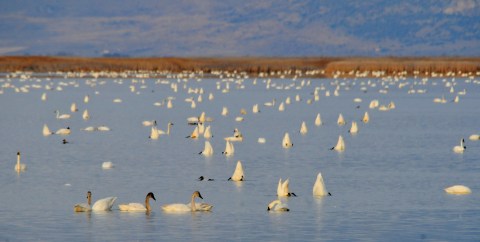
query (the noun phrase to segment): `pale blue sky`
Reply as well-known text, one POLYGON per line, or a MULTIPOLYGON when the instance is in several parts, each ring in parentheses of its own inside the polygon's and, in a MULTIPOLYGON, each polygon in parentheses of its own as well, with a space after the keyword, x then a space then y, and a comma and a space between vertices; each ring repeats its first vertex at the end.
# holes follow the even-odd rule
POLYGON ((365 56, 391 55, 398 56, 436 56, 440 55, 457 56, 480 56, 480 0, 418 0, 396 1, 375 0, 371 1, 295 1, 255 0, 235 1, 229 0, 171 1, 143 0, 139 1, 93 0, 0 0, 0 55, 69 55, 92 56, 114 55, 137 56, 365 56))

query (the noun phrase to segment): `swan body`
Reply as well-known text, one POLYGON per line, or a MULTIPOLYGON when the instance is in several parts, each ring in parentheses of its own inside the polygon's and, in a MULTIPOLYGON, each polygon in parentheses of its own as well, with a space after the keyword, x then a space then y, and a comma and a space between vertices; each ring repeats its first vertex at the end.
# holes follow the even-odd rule
POLYGON ((105 125, 101 126, 98 126, 96 129, 96 130, 101 131, 110 131, 111 129, 107 126, 103 126, 105 125))
POLYGON ((46 101, 47 99, 47 94, 45 93, 43 93, 41 97, 42 102, 43 101, 46 101))
POLYGON ((56 118, 59 119, 68 119, 72 116, 69 114, 60 114, 59 110, 57 110, 55 111, 56 115, 56 118))
POLYGON ((369 116, 368 112, 365 112, 363 118, 362 117, 362 122, 367 123, 368 123, 370 119, 369 116))
POLYGON ((90 132, 95 131, 95 127, 91 126, 89 126, 85 128, 82 130, 90 132))
POLYGON ((196 126, 192 133, 188 136, 185 138, 197 139, 199 135, 199 128, 200 127, 196 126))
POLYGON ((205 156, 212 156, 213 154, 213 148, 210 143, 209 141, 205 141, 205 146, 203 151, 198 154, 201 154, 205 156))
POLYGON ((47 125, 48 124, 44 124, 42 132, 43 134, 43 136, 48 136, 55 133, 52 132, 51 131, 47 125))
POLYGON ((315 120, 315 125, 318 126, 322 125, 321 117, 319 113, 318 113, 315 120))
POLYGON ((15 171, 20 172, 21 172, 25 171, 27 167, 26 168, 26 164, 22 163, 20 163, 21 156, 19 151, 18 153, 17 151, 17 161, 15 167, 14 166, 15 171))
POLYGON ((336 146, 333 147, 332 150, 340 151, 344 151, 345 149, 345 145, 343 137, 340 134, 336 145, 336 146))
POLYGON ((154 194, 151 192, 149 192, 146 196, 144 204, 138 203, 119 204, 118 206, 120 211, 127 211, 131 212, 144 211, 151 211, 151 207, 149 201, 151 199, 155 200, 156 201, 154 194))
POLYGON ((480 134, 473 134, 469 136, 469 139, 473 141, 480 140, 480 134))
MULTIPOLYGON (((167 212, 187 212, 206 211, 210 211, 208 210, 203 210, 197 209, 197 205, 195 202, 195 198, 198 197, 202 199, 203 199, 199 191, 195 191, 192 195, 191 197, 191 201, 189 204, 185 204, 179 203, 169 204, 162 206, 162 209, 167 212)), ((210 205, 210 210, 213 206, 210 205)))
POLYGON ((339 116, 337 122, 338 125, 341 126, 345 125, 346 123, 344 119, 342 114, 339 114, 339 116))
POLYGON ((293 196, 297 196, 293 193, 290 193, 289 190, 289 179, 286 179, 283 183, 281 178, 280 177, 277 187, 277 196, 287 196, 289 197, 293 195, 293 196))
POLYGON ((358 133, 358 127, 356 122, 354 121, 352 121, 351 127, 349 131, 351 134, 355 134, 358 133))
POLYGON ((102 168, 105 169, 110 169, 114 167, 113 163, 110 161, 106 161, 102 163, 102 168))
POLYGON ((222 115, 223 116, 227 116, 228 114, 228 108, 227 107, 223 107, 222 110, 221 116, 222 115))
POLYGON ((77 212, 85 212, 90 211, 92 210, 91 205, 91 193, 89 190, 87 193, 87 203, 79 203, 75 205, 74 206, 74 211, 77 212))
POLYGON ((262 137, 259 137, 257 141, 258 143, 262 144, 266 143, 266 139, 262 137))
POLYGON ((210 125, 206 127, 204 133, 204 135, 203 133, 205 139, 211 139, 209 138, 213 137, 211 131, 211 127, 210 125))
POLYGON ((369 105, 369 106, 370 109, 374 109, 378 107, 379 105, 379 101, 377 100, 372 100, 369 105))
POLYGON ((151 129, 150 135, 149 138, 155 140, 157 140, 159 137, 158 131, 156 126, 152 126, 151 129))
POLYGON ((326 190, 323 178, 320 172, 319 172, 316 179, 315 183, 313 187, 313 195, 316 196, 323 196, 332 195, 326 190))
POLYGON ((460 144, 461 145, 453 147, 453 151, 456 153, 463 153, 465 151, 466 147, 464 143, 464 139, 461 139, 460 144))
POLYGON ((167 103, 167 107, 168 109, 172 109, 173 107, 172 101, 170 98, 167 103))
POLYGON ((232 143, 228 140, 226 140, 226 143, 224 152, 221 153, 227 156, 231 156, 233 155, 235 150, 234 147, 233 143, 232 143))
POLYGON ((278 111, 283 112, 281 111, 285 111, 285 106, 284 102, 281 102, 279 106, 278 111))
POLYGON ((142 125, 148 127, 148 126, 152 126, 156 125, 156 120, 150 120, 152 121, 148 120, 144 120, 146 121, 142 121, 142 125))
POLYGON ((302 134, 306 134, 308 131, 307 127, 305 122, 303 121, 301 125, 300 132, 302 134))
POLYGON ((259 113, 260 111, 258 105, 259 104, 255 104, 252 108, 252 113, 259 113))
POLYGON ((290 139, 288 132, 286 132, 283 138, 282 143, 283 148, 289 148, 293 146, 293 144, 290 139))
POLYGON ((244 179, 244 173, 243 168, 241 162, 242 161, 237 161, 236 167, 234 172, 233 175, 227 180, 238 181, 243 181, 244 179))
POLYGON ((270 102, 266 102, 265 101, 264 106, 266 106, 270 107, 275 106, 276 99, 274 99, 270 102))
POLYGON ((68 128, 62 128, 56 131, 55 134, 60 135, 69 135, 71 132, 70 127, 66 127, 68 128))
POLYGON ((88 103, 89 101, 89 95, 86 95, 84 98, 84 103, 88 103))
POLYGON ((93 204, 92 209, 94 211, 110 211, 113 205, 117 198, 118 197, 105 197, 107 198, 100 199, 93 204))
POLYGON ((444 189, 444 191, 450 194, 459 195, 466 195, 471 193, 471 189, 466 186, 462 185, 453 185, 455 186, 448 187, 444 189))
POLYGON ((85 109, 82 115, 82 117, 85 121, 86 120, 90 119, 90 117, 89 113, 87 109, 85 109))
POLYGON ((283 203, 279 200, 275 200, 271 202, 270 202, 268 206, 267 207, 267 211, 284 212, 290 211, 289 210, 286 204, 283 203))
POLYGON ((77 112, 78 110, 76 106, 76 103, 72 103, 70 109, 71 112, 77 112))
POLYGON ((243 136, 241 132, 236 128, 234 130, 234 135, 229 137, 226 137, 225 139, 226 141, 235 142, 239 142, 243 141, 243 136))

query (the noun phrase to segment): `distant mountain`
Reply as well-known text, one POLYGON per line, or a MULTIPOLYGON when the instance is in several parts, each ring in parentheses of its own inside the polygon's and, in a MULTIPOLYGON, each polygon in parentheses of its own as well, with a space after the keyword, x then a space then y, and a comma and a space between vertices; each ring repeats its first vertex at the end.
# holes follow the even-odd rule
POLYGON ((273 0, 257 1, 215 1, 211 0, 193 1, 161 1, 153 0, 131 1, 104 0, 100 1, 84 0, 80 1, 72 0, 55 1, 41 0, 0 1, 0 55, 53 55, 110 56, 350 56, 354 55, 373 56, 381 55, 408 56, 452 56, 480 56, 480 0, 470 0, 440 1, 434 0, 387 1, 376 0, 364 1, 277 1, 273 0))

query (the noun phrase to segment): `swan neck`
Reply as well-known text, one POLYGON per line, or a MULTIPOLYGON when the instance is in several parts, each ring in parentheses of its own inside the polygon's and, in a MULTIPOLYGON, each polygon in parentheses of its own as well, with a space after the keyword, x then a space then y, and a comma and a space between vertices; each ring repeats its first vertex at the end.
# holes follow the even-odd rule
POLYGON ((195 212, 196 211, 195 202, 195 194, 193 194, 191 198, 191 208, 192 212, 195 212))
POLYGON ((149 197, 148 195, 145 199, 145 206, 147 210, 148 211, 152 210, 151 209, 149 202, 149 197))
POLYGON ((20 154, 17 154, 17 167, 20 168, 20 154))

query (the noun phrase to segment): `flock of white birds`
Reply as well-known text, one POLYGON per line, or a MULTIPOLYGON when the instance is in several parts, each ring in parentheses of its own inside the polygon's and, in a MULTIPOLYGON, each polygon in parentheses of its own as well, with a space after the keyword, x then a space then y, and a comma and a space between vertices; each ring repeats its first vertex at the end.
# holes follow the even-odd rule
MULTIPOLYGON (((321 97, 340 96, 341 92, 348 91, 352 85, 359 85, 362 92, 375 87, 385 95, 392 88, 404 89, 407 94, 426 93, 428 85, 444 85, 453 97, 450 101, 443 96, 436 98, 432 101, 441 104, 449 102, 456 103, 460 102, 460 96, 468 94, 466 89, 455 91, 456 80, 451 73, 444 76, 443 80, 432 83, 429 78, 417 78, 408 80, 401 76, 386 76, 375 79, 358 78, 336 80, 312 83, 307 77, 298 72, 288 83, 282 78, 282 82, 278 82, 274 79, 263 77, 251 79, 244 73, 213 72, 216 79, 216 92, 205 93, 203 88, 189 86, 193 81, 196 85, 200 84, 203 73, 166 74, 164 78, 152 79, 148 73, 138 74, 132 79, 132 73, 56 73, 65 77, 64 81, 54 81, 49 78, 32 78, 30 73, 12 73, 5 79, 1 80, 0 95, 9 90, 26 94, 32 89, 41 89, 48 90, 41 95, 41 101, 48 102, 47 91, 60 91, 67 86, 79 86, 79 81, 74 78, 93 77, 83 79, 87 85, 94 89, 111 81, 121 84, 127 83, 132 93, 139 94, 151 84, 169 88, 175 93, 183 92, 193 96, 184 100, 188 103, 194 115, 185 118, 185 123, 176 125, 190 125, 193 131, 185 137, 191 139, 204 139, 204 148, 199 154, 208 157, 215 153, 210 141, 213 137, 212 130, 216 121, 202 110, 198 110, 197 104, 203 102, 213 102, 216 95, 227 95, 233 89, 244 89, 246 84, 262 85, 264 89, 297 90, 308 88, 311 92, 310 96, 301 96, 297 94, 293 99, 289 96, 279 97, 248 107, 241 108, 239 114, 233 117, 236 122, 241 122, 248 117, 250 109, 252 115, 262 115, 262 109, 274 109, 285 113, 292 102, 303 102, 308 105, 319 101, 321 97), (21 86, 15 84, 10 79, 20 79, 21 86), (111 80, 100 78, 109 77, 111 80)), ((203 199, 199 191, 194 191, 189 204, 166 204, 161 207, 165 212, 183 212, 210 211, 213 206, 206 203, 196 203, 194 199, 198 197, 203 199)), ((278 198, 268 203, 267 211, 290 211, 282 198, 297 195, 289 191, 289 177, 285 180, 279 178, 277 193, 278 198)), ((74 205, 75 212, 106 210, 111 210, 117 197, 108 197, 91 204, 92 193, 88 191, 87 202, 74 205)), ((149 128, 148 139, 155 140, 170 135, 175 126, 171 121, 167 123, 164 130, 160 129, 154 116, 149 120, 142 121, 142 125, 149 128)), ((242 132, 236 127, 232 136, 224 137, 225 147, 221 154, 227 156, 232 156, 235 152, 235 143, 245 141, 242 132)), ((118 205, 120 211, 151 211, 150 199, 156 200, 154 194, 150 192, 146 195, 144 203, 128 203, 118 205)), ((383 112, 395 110, 396 105, 393 101, 381 104, 377 99, 366 101, 356 97, 353 101, 354 105, 367 102, 369 110, 383 112)), ((68 137, 74 130, 69 127, 63 127, 53 132, 45 123, 42 132, 44 136, 59 135, 63 137, 63 144, 69 144, 68 137)), ((311 192, 313 196, 330 196, 320 171, 318 173, 311 192)), ((241 160, 237 162, 235 169, 229 180, 240 183, 246 179, 241 160)), ((337 121, 338 126, 350 125, 349 135, 359 134, 359 126, 356 121, 347 122, 340 112, 337 121)), ((152 105, 162 108, 173 109, 179 100, 176 96, 170 96, 152 105)), ((77 104, 72 102, 69 112, 55 110, 56 119, 69 119, 79 111, 77 104)), ((345 138, 340 133, 336 142, 332 140, 331 152, 346 152, 345 138)), ((283 139, 273 141, 286 150, 295 146, 288 132, 284 132, 283 139)), ((451 194, 468 194, 472 191, 465 185, 455 185, 444 189, 451 194)), ((106 132, 111 130, 107 125, 100 126, 88 126, 81 129, 82 132, 106 132)), ((16 172, 27 172, 27 163, 21 163, 21 155, 18 151, 16 164, 14 168, 16 172)), ((465 139, 459 136, 460 144, 453 147, 453 152, 462 153, 466 151, 465 139)), ((222 110, 218 110, 224 118, 232 118, 228 103, 224 103, 222 110)), ((364 125, 372 125, 369 112, 365 111, 363 117, 358 117, 364 125)), ((297 131, 303 135, 308 135, 308 128, 304 119, 297 131)), ((479 85, 480 81, 475 79, 476 74, 471 74, 465 78, 465 82, 479 85)), ((318 127, 323 125, 321 114, 317 112, 313 124, 318 127)), ((82 112, 82 120, 89 120, 91 115, 86 107, 82 112)), ((102 169, 110 169, 115 166, 110 160, 102 164, 102 169)), ((264 137, 254 137, 260 146, 268 141, 264 137)), ((85 108, 93 96, 86 94, 83 101, 85 108)), ((480 134, 473 134, 468 138, 472 141, 480 140, 480 134)), ((122 99, 116 98, 113 103, 122 103, 122 99)), ((203 176, 198 180, 204 180, 203 176)))

